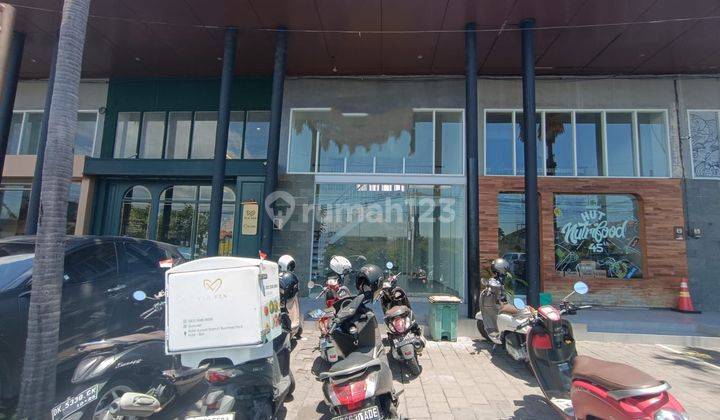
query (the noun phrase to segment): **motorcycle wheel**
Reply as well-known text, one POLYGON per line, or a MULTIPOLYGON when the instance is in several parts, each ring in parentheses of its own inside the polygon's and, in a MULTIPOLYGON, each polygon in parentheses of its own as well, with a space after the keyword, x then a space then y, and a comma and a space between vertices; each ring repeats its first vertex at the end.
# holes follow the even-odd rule
POLYGON ((302 339, 303 327, 304 326, 300 325, 294 337, 297 339, 302 339))
POLYGON ((290 379, 290 384, 286 399, 288 397, 292 397, 296 387, 296 384, 294 376, 292 372, 289 373, 290 379))
POLYGON ((477 320, 477 328, 479 332, 484 339, 488 341, 492 341, 491 340, 488 334, 485 329, 484 324, 482 320, 477 320))
POLYGON ((81 420, 103 419, 113 401, 127 392, 140 392, 138 387, 132 380, 121 378, 122 379, 112 380, 105 384, 98 394, 98 398, 87 406, 83 412, 81 420))
POLYGON ((415 355, 414 355, 413 359, 407 360, 406 363, 410 371, 410 373, 414 376, 419 376, 422 370, 418 360, 417 355, 415 355))

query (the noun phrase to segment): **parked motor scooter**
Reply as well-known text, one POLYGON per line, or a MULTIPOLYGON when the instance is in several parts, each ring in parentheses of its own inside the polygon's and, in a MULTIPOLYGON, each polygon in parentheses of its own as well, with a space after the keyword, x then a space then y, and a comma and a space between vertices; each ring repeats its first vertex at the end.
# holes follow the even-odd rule
POLYGON ((491 270, 495 277, 488 279, 482 279, 481 283, 484 287, 480 294, 480 310, 476 315, 478 332, 487 340, 497 345, 502 345, 513 359, 520 361, 527 361, 527 356, 525 337, 529 327, 518 328, 530 315, 530 310, 526 308, 521 310, 507 301, 505 290, 505 282, 510 279, 512 275, 509 271, 509 263, 502 258, 497 258, 491 262, 491 270))
POLYGON ((280 272, 279 277, 281 316, 283 328, 289 332, 292 340, 300 338, 303 332, 302 319, 300 315, 300 308, 298 295, 299 293, 299 280, 297 276, 294 272, 295 266, 295 261, 291 255, 283 255, 278 260, 278 264, 280 272))
MULTIPOLYGON (((687 415, 681 404, 668 392, 670 385, 626 364, 609 362, 585 356, 578 356, 571 324, 561 316, 590 306, 578 306, 569 302, 569 297, 576 293, 582 295, 588 292, 588 286, 582 282, 576 282, 572 293, 565 297, 559 307, 550 305, 542 306, 527 319, 521 327, 528 326, 527 341, 530 366, 546 398, 554 409, 565 419, 616 419, 620 420, 641 419, 668 420, 687 420, 687 415)), ((526 304, 520 299, 515 299, 515 306, 522 309, 526 304)))
POLYGON ((390 347, 390 352, 394 359, 405 364, 413 375, 419 375, 421 371, 418 356, 422 354, 425 344, 421 329, 416 320, 406 292, 396 284, 399 273, 394 275, 390 272, 394 266, 392 262, 387 262, 386 266, 387 270, 382 280, 378 295, 384 314, 384 319, 388 332, 388 340, 390 347))
POLYGON ((152 300, 156 301, 153 307, 141 314, 141 318, 153 324, 143 329, 149 331, 78 345, 78 352, 85 355, 78 364, 71 379, 75 391, 73 395, 88 396, 87 403, 82 405, 75 404, 72 419, 96 419, 104 416, 113 400, 127 392, 145 392, 157 399, 162 409, 177 397, 186 393, 203 380, 206 367, 192 369, 181 366, 178 358, 165 355, 164 343, 165 335, 162 328, 164 310, 163 291, 151 299, 142 291, 135 291, 132 298, 137 301, 152 300))
POLYGON ((366 265, 360 269, 356 277, 357 296, 338 301, 335 305, 337 311, 330 325, 329 334, 344 357, 327 371, 319 374, 317 378, 323 382, 323 390, 326 402, 337 419, 390 419, 397 418, 398 399, 392 384, 392 374, 384 354, 382 344, 375 340, 377 333, 377 322, 372 311, 367 305, 371 303, 378 286, 378 281, 382 273, 378 266, 366 265))

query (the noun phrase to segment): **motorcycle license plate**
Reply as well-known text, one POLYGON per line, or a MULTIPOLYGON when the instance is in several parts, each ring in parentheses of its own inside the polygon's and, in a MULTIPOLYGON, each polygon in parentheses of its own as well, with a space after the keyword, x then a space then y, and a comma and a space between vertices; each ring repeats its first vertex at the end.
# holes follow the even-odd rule
POLYGON ((51 409, 51 416, 52 420, 61 420, 76 412, 86 405, 94 401, 98 398, 99 385, 96 384, 74 396, 70 396, 66 400, 51 409))
POLYGON ((380 412, 378 406, 373 406, 351 413, 331 418, 333 420, 380 420, 381 418, 380 412))

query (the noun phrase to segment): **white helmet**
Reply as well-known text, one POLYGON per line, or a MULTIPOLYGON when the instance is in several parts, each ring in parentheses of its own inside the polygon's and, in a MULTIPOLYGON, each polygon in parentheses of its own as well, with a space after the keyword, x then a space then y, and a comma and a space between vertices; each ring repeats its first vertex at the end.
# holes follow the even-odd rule
POLYGON ((332 271, 339 275, 343 275, 347 273, 352 267, 351 263, 346 257, 342 256, 336 256, 338 255, 332 257, 329 264, 332 271))
POLYGON ((295 261, 293 257, 289 255, 282 255, 278 260, 278 264, 281 271, 286 271, 290 272, 294 271, 295 267, 295 261))

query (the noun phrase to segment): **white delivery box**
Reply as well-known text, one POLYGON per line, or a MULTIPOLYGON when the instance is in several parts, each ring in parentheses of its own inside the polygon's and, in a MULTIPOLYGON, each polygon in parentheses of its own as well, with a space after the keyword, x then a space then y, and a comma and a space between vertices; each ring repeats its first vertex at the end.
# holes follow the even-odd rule
POLYGON ((272 340, 281 334, 278 267, 275 262, 257 259, 232 257, 212 257, 191 261, 172 268, 166 272, 165 282, 166 300, 166 334, 165 345, 167 354, 180 354, 185 366, 197 365, 203 359, 226 357, 237 364, 260 357, 269 357, 272 353, 272 340))

